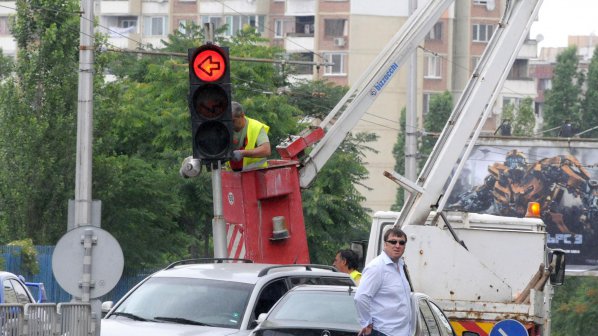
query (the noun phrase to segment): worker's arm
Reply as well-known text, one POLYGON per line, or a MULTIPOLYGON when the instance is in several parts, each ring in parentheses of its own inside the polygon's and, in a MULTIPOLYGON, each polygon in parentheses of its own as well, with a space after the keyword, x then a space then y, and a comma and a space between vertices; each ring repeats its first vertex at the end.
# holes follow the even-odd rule
POLYGON ((267 157, 271 155, 271 147, 269 142, 266 142, 252 149, 246 149, 240 150, 241 153, 243 157, 258 158, 267 157))

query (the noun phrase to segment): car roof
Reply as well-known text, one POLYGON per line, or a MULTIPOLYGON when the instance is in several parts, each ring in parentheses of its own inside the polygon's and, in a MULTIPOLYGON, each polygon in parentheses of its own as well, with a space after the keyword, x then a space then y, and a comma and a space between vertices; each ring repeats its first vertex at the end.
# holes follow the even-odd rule
POLYGON ((5 271, 0 271, 0 278, 5 279, 3 278, 11 277, 19 279, 19 277, 13 273, 5 271))
POLYGON ((299 285, 292 288, 289 292, 299 292, 316 291, 337 292, 350 292, 354 293, 356 290, 356 286, 334 285, 299 285))
POLYGON ((343 276, 349 277, 349 275, 337 271, 333 267, 325 265, 305 265, 301 264, 283 265, 252 263, 237 263, 228 262, 224 263, 205 263, 183 264, 173 264, 164 269, 153 274, 152 277, 175 277, 198 278, 225 281, 229 281, 253 284, 257 283, 260 279, 265 278, 297 274, 312 276, 332 276, 336 277, 343 276))

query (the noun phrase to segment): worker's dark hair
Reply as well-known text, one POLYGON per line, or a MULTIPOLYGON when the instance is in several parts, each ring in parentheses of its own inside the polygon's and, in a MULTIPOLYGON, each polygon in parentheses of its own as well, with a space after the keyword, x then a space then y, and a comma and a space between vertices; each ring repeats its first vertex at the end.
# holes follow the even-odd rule
POLYGON ((388 238, 391 234, 396 236, 399 237, 403 237, 406 239, 407 237, 405 232, 399 228, 397 227, 393 227, 391 228, 385 232, 384 237, 384 241, 388 240, 388 238))
POLYGON ((232 103, 231 101, 232 111, 232 116, 234 117, 238 117, 243 114, 245 113, 243 106, 239 103, 235 101, 233 101, 232 103))
POLYGON ((359 265, 358 261, 358 257, 357 253, 352 250, 348 249, 342 249, 337 252, 340 256, 340 257, 346 261, 348 269, 355 270, 357 269, 359 265))

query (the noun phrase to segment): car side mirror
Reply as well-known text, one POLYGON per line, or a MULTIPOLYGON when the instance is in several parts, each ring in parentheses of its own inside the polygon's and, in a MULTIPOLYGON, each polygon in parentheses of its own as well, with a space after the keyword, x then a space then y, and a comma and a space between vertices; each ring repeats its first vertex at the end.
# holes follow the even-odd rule
POLYGON ((561 249, 551 249, 551 258, 550 265, 552 266, 552 270, 550 274, 550 281, 551 285, 555 286, 559 286, 564 283, 566 262, 566 258, 565 251, 561 249))
POLYGON ((106 301, 101 303, 101 309, 102 315, 104 315, 109 311, 112 309, 113 305, 113 301, 106 301))
POLYGON ((256 321, 257 321, 258 324, 262 322, 266 319, 268 314, 266 313, 261 313, 258 317, 256 321))

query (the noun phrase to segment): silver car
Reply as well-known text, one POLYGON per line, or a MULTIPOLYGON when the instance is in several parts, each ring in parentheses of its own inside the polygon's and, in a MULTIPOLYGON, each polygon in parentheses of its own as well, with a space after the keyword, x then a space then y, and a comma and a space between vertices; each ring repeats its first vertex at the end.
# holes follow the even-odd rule
MULTIPOLYGON (((259 317, 260 325, 252 332, 252 336, 355 336, 361 330, 353 300, 356 287, 350 286, 311 286, 298 286, 292 289, 274 306, 270 312, 259 317)), ((417 317, 411 332, 412 336, 452 336, 456 335, 450 323, 440 308, 430 300, 427 295, 419 293, 412 293, 411 297, 413 313, 417 317)), ((470 336, 478 334, 470 333, 470 336)))
MULTIPOLYGON (((259 315, 266 312, 290 289, 301 284, 354 285, 353 281, 347 274, 337 271, 333 267, 321 265, 274 265, 266 264, 217 262, 205 263, 191 263, 184 262, 174 264, 146 278, 125 295, 107 314, 101 324, 101 336, 120 336, 183 335, 187 336, 206 335, 248 335, 257 324, 256 320, 259 315)), ((104 308, 109 308, 111 303, 104 303, 104 308)))

